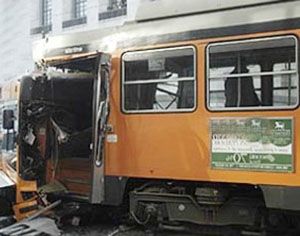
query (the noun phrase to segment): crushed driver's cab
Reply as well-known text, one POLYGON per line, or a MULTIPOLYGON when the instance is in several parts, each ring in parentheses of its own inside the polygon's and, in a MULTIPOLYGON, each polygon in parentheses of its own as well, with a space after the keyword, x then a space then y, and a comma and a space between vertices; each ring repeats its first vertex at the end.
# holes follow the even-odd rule
POLYGON ((33 192, 18 188, 21 200, 25 201, 24 195, 32 197, 37 193, 42 194, 55 193, 93 203, 101 203, 104 199, 104 184, 103 177, 104 171, 103 146, 104 136, 109 109, 109 101, 108 97, 110 56, 99 53, 95 53, 74 58, 65 58, 47 62, 30 76, 24 77, 21 83, 19 109, 19 132, 18 142, 19 150, 18 167, 19 177, 25 181, 36 184, 37 189, 31 189, 33 192))

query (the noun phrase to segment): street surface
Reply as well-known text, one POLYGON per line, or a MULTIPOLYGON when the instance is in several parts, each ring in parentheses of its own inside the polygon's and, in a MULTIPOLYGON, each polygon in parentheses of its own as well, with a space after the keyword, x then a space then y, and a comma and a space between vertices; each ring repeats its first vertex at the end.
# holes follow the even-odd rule
MULTIPOLYGON (((9 235, 13 236, 26 235, 24 236, 50 235, 54 236, 58 235, 67 236, 128 236, 189 236, 204 235, 202 234, 194 234, 181 232, 167 231, 161 231, 153 232, 137 226, 126 226, 122 225, 118 226, 107 223, 99 223, 94 225, 88 226, 80 226, 66 225, 59 229, 51 218, 40 217, 35 219, 22 221, 20 222, 1 229, 1 224, 0 227, 0 235, 5 236, 9 235)), ((2 222, 7 223, 5 219, 6 218, 2 217, 2 222)))
POLYGON ((98 225, 100 226, 84 227, 69 227, 65 229, 62 235, 67 236, 80 236, 87 235, 92 236, 96 235, 103 236, 197 236, 202 236, 204 235, 196 234, 192 234, 180 232, 169 232, 171 231, 156 232, 154 233, 150 231, 146 231, 141 228, 135 228, 125 231, 125 232, 117 227, 106 225, 98 225))

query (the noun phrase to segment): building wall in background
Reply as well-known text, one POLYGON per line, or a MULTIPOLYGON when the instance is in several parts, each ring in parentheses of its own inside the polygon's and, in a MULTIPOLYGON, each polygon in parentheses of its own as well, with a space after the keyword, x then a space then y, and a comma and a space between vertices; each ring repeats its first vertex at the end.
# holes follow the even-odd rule
MULTIPOLYGON (((51 2, 51 25, 43 25, 42 14, 42 10, 43 0, 0 0, 0 82, 0 90, 3 84, 12 80, 16 80, 26 73, 31 72, 34 68, 34 63, 32 57, 32 42, 38 39, 45 38, 55 35, 68 34, 75 32, 81 32, 95 29, 99 29, 124 24, 130 18, 134 18, 128 12, 132 13, 139 0, 128 0, 126 5, 120 3, 125 0, 87 0, 86 7, 86 16, 79 19, 74 18, 74 4, 75 0, 47 0, 51 2), (112 1, 118 3, 118 7, 110 7, 112 1)), ((0 94, 0 100, 5 98, 1 98, 1 91, 0 94)))
POLYGON ((0 0, 0 69, 0 84, 20 77, 20 76, 28 71, 32 70, 33 66, 32 56, 31 49, 30 24, 30 6, 27 1, 21 0, 0 0))
POLYGON ((131 15, 138 4, 139 0, 87 0, 86 5, 86 16, 76 18, 74 11, 74 5, 76 0, 52 0, 52 21, 51 25, 42 25, 41 19, 42 15, 41 10, 41 2, 44 0, 30 0, 33 10, 31 17, 31 36, 33 40, 48 36, 66 34, 77 32, 87 31, 121 25, 130 19, 135 18, 131 15))
POLYGON ((186 1, 180 0, 139 0, 139 5, 138 10, 136 16, 136 20, 149 20, 157 18, 188 14, 193 13, 201 13, 231 8, 242 7, 258 4, 263 4, 267 3, 278 2, 278 0, 217 0, 184 0, 186 1))

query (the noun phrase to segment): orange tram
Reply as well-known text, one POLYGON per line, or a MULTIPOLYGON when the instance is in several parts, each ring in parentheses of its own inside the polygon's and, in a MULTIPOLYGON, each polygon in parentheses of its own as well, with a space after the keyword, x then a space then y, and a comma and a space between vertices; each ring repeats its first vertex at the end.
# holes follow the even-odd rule
POLYGON ((300 206, 300 153, 298 149, 300 142, 297 132, 300 125, 299 94, 299 67, 300 7, 297 1, 280 2, 266 6, 231 9, 224 12, 218 26, 212 19, 220 12, 196 14, 133 23, 107 31, 51 37, 36 43, 35 53, 39 70, 22 80, 20 92, 19 117, 18 181, 16 206, 24 204, 29 193, 50 184, 61 186, 54 194, 94 204, 109 206, 127 206, 131 217, 141 224, 156 222, 163 224, 191 223, 201 225, 234 226, 258 229, 264 226, 276 227, 298 227, 300 206), (294 9, 287 20, 285 13, 290 9, 294 9), (281 11, 274 17, 274 9, 281 11), (251 14, 258 14, 250 22, 251 14))

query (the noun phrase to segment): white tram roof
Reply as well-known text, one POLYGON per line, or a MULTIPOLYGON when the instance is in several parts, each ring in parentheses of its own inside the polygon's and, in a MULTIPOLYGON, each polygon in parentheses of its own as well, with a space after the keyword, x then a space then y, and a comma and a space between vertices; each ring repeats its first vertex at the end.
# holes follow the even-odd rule
POLYGON ((220 0, 216 1, 208 0, 172 0, 164 1, 164 4, 158 5, 162 0, 141 0, 140 5, 137 10, 136 16, 134 21, 128 22, 121 26, 105 29, 69 34, 55 36, 34 42, 33 49, 34 60, 38 61, 43 58, 59 56, 86 51, 98 51, 111 53, 119 47, 133 46, 141 44, 148 45, 152 45, 164 41, 177 41, 182 40, 187 36, 189 39, 214 37, 255 32, 259 32, 289 28, 300 28, 300 0, 294 0, 277 1, 271 0, 245 0, 241 1, 231 0, 220 0))

